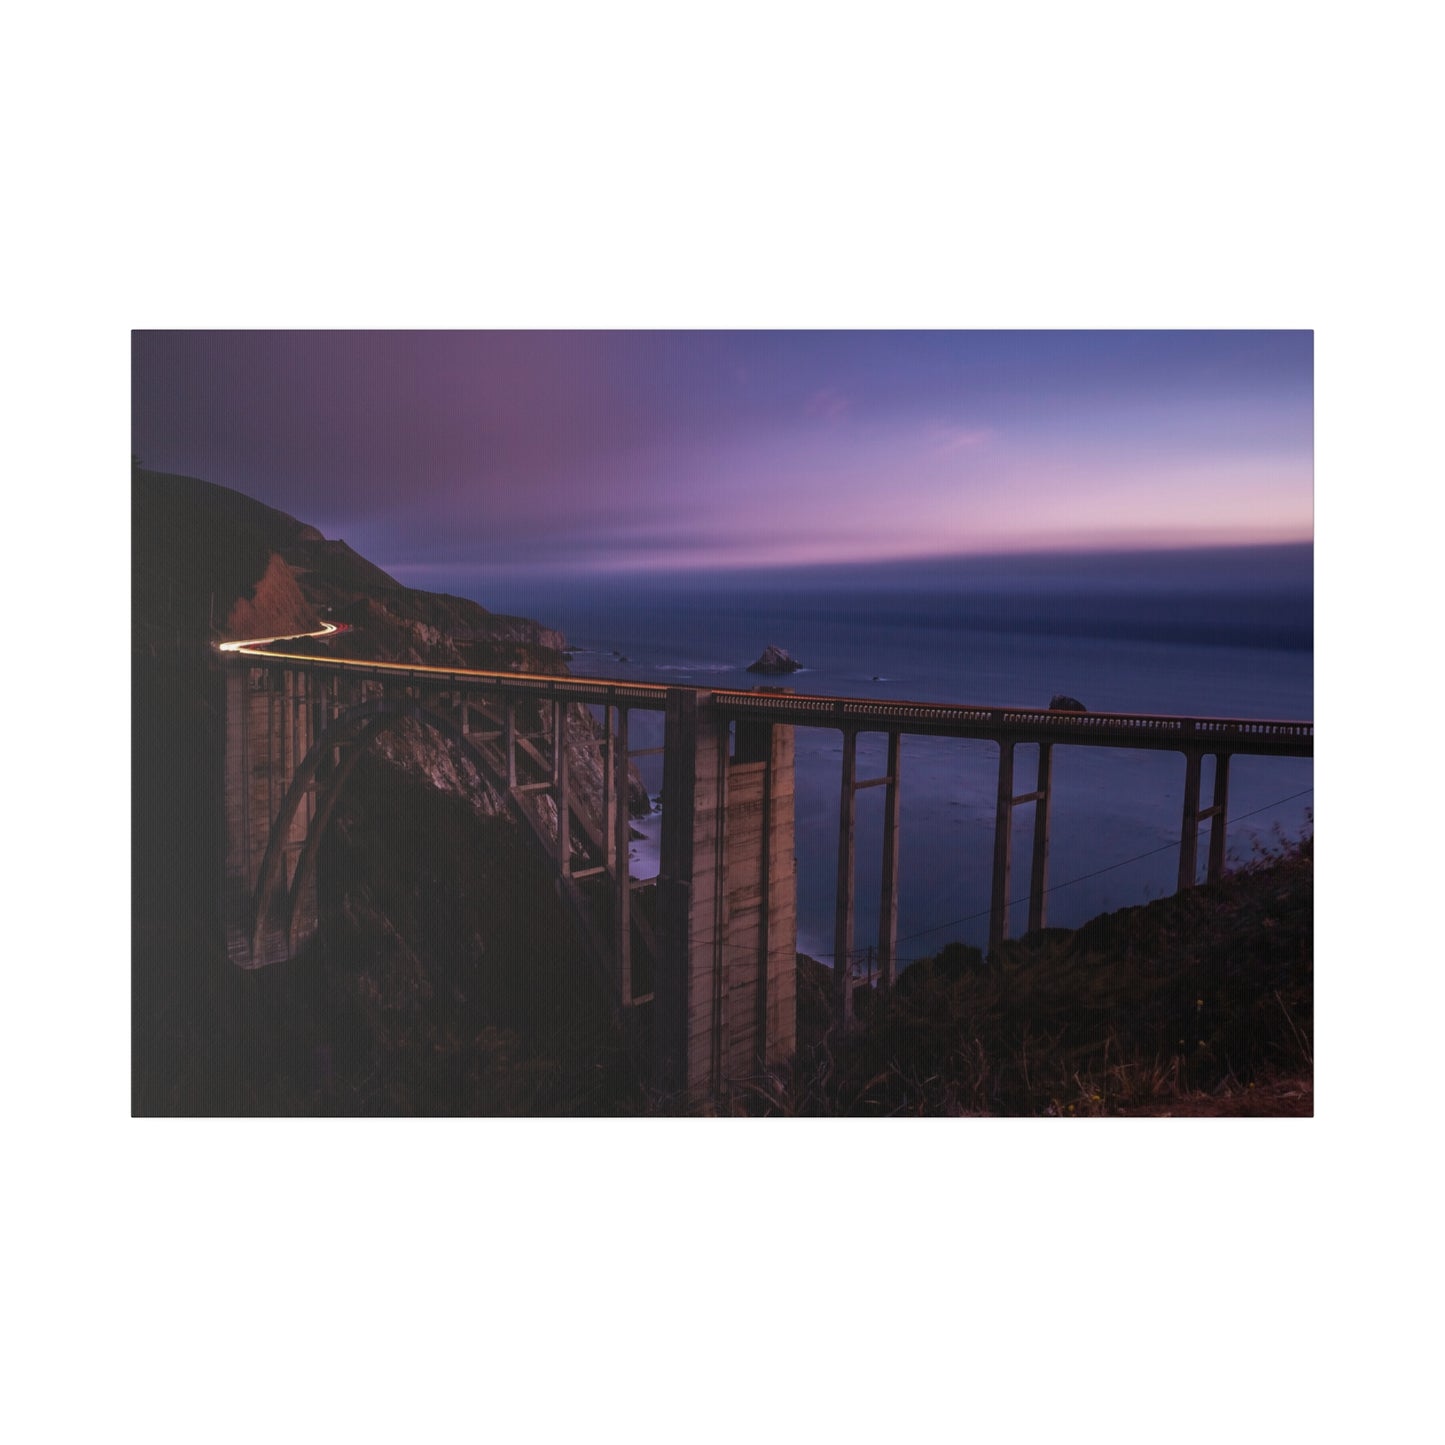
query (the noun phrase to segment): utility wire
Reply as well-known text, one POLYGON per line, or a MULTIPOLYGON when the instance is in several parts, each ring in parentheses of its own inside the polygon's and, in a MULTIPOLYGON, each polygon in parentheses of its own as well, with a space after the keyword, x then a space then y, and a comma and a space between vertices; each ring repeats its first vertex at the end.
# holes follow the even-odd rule
MULTIPOLYGON (((1049 885, 1043 892, 1047 895, 1163 852, 1178 848, 1181 841, 1177 839, 1071 879, 1049 885)), ((960 926, 987 916, 992 912, 991 907, 960 918, 935 925, 898 938, 899 945, 943 930, 960 926)), ((1271 810, 1314 792, 1310 787, 1229 819, 1229 823, 1235 823, 1271 810)), ((853 949, 847 956, 850 963, 866 959, 873 948, 867 945, 853 949)), ((894 958, 895 965, 917 962, 930 955, 917 955, 905 958, 894 958)), ((748 945, 724 945, 736 952, 750 955, 756 951, 748 945)), ((1008 901, 1010 907, 1028 902, 1029 895, 1023 895, 1008 901)), ((836 952, 822 953, 821 958, 836 962, 836 952)))
MULTIPOLYGON (((1093 878, 1140 860, 1180 846, 1180 839, 1168 843, 1068 880, 1050 885, 1044 891, 1045 895, 1093 878)), ((935 925, 900 938, 897 943, 912 941, 942 930, 959 926, 987 916, 993 910, 986 908, 967 916, 935 925)), ((1268 811, 1313 792, 1311 787, 1232 818, 1229 822, 1237 822, 1268 811)), ((850 962, 867 956, 869 948, 853 949, 848 956, 850 962)), ((1009 900, 1008 906, 1027 903, 1028 894, 1009 900)), ((895 959, 896 964, 916 962, 926 954, 905 959, 895 959)), ((836 953, 827 953, 824 957, 836 961, 836 953)))
MULTIPOLYGON (((1179 848, 1179 841, 1176 837, 1172 842, 1163 842, 1156 848, 1149 848, 1128 858, 1124 858, 1088 873, 1082 873, 1072 879, 1066 879, 1060 883, 1052 883, 1044 890, 1045 894, 1054 893, 1108 873, 1159 853, 1167 853, 1171 848, 1179 848)), ((931 933, 936 933, 989 916, 993 909, 986 907, 973 913, 941 923, 933 923, 932 928, 923 928, 915 933, 906 933, 899 940, 900 944, 910 944, 914 939, 925 938, 931 933)), ((1229 822, 1242 822, 1247 818, 1257 818, 1260 814, 1293 802, 1314 792, 1315 788, 1303 788, 1297 793, 1292 793, 1286 798, 1276 798, 1273 802, 1232 817, 1229 822)), ((869 953, 876 951, 873 946, 865 945, 847 955, 850 964, 867 958, 869 953)), ((741 954, 752 954, 757 950, 746 944, 724 944, 723 946, 741 954)), ((910 958, 894 958, 894 965, 913 964, 932 955, 917 954, 910 958)), ((712 942, 711 935, 699 935, 690 942, 697 945, 706 945, 712 942)), ((1010 900, 1006 907, 1029 902, 1029 893, 1010 900)), ((821 956, 837 964, 838 955, 829 952, 821 956)))

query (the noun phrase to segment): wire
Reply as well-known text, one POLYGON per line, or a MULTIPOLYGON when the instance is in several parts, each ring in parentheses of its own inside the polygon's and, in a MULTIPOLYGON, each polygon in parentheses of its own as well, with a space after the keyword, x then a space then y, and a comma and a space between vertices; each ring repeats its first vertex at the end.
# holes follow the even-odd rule
MULTIPOLYGON (((1082 875, 1048 886, 1044 891, 1046 895, 1180 846, 1177 839, 1082 875)), ((929 927, 901 937, 897 940, 899 944, 915 940, 943 930, 960 926, 988 916, 993 910, 989 907, 963 917, 929 927)), ((1310 794, 1315 790, 1310 787, 1228 819, 1231 824, 1259 815, 1310 794)), ((855 947, 846 957, 850 964, 867 959, 876 949, 869 946, 855 947)), ((895 967, 919 961, 931 955, 894 957, 895 967)), ((750 955, 756 951, 749 945, 722 945, 735 952, 750 955)), ((1024 895, 1007 901, 1010 907, 1028 902, 1030 896, 1024 895)), ((820 961, 827 960, 836 963, 837 956, 834 951, 820 954, 820 961)))
MULTIPOLYGON (((1051 885, 1044 890, 1045 895, 1093 878, 1156 854, 1178 848, 1181 841, 1175 840, 1085 874, 1051 885)), ((992 908, 986 908, 967 916, 935 925, 899 938, 897 943, 912 941, 943 930, 978 920, 989 915, 992 908)), ((1281 806, 1313 792, 1311 787, 1229 819, 1232 824, 1281 806)), ((870 951, 867 947, 853 950, 848 956, 850 962, 866 957, 870 951)), ((895 958, 895 965, 916 962, 927 954, 908 958, 895 958)), ((1028 894, 1008 901, 1009 907, 1028 902, 1028 894)), ((836 953, 827 953, 824 958, 836 960, 836 953)))
MULTIPOLYGON (((1171 848, 1179 848, 1179 839, 1136 854, 1129 858, 1120 858, 1117 863, 1110 863, 1089 873, 1082 873, 1074 879, 1067 879, 1062 883, 1052 883, 1044 890, 1045 896, 1097 877, 1104 873, 1111 873, 1118 868, 1128 867, 1130 863, 1139 863, 1140 858, 1151 858, 1157 853, 1167 853, 1171 848)), ((936 923, 930 928, 924 928, 915 933, 908 933, 899 940, 900 944, 908 944, 916 938, 923 938, 930 933, 937 933, 946 928, 956 928, 961 923, 971 923, 980 918, 986 918, 993 910, 990 906, 962 918, 956 918, 948 923, 936 923)), ((1235 815, 1229 822, 1240 822, 1284 805, 1313 792, 1315 788, 1303 788, 1297 793, 1292 793, 1286 798, 1277 798, 1273 803, 1264 803, 1263 808, 1252 808, 1245 814, 1235 815)), ((914 964, 927 955, 921 954, 917 957, 893 959, 896 964, 914 964)), ((1029 896, 1008 900, 1007 907, 1029 902, 1029 896)), ((854 949, 854 954, 847 955, 851 959, 857 954, 867 955, 867 949, 854 949)), ((836 956, 829 954, 829 958, 836 956)))

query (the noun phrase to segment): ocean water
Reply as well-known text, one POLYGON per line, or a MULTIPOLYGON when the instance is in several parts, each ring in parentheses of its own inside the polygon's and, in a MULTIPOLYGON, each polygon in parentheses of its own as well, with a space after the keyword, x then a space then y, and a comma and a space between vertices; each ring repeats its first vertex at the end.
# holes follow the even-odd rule
MULTIPOLYGON (((575 674, 736 688, 766 683, 861 697, 1040 707, 1061 691, 1093 710, 1280 719, 1313 718, 1312 556, 1305 547, 1087 559, 1038 558, 791 572, 625 578, 457 577, 449 588, 494 610, 531 616, 560 629, 576 649, 575 674), (762 678, 745 670, 769 642, 784 647, 805 666, 789 680, 762 678)), ((1175 753, 1056 746, 1047 922, 1074 927, 1103 912, 1173 892, 1176 878, 1185 761, 1175 753)), ((981 945, 986 941, 998 751, 987 742, 906 737, 902 740, 899 956, 908 961, 955 939, 981 945)), ((822 959, 831 957, 842 736, 831 729, 797 729, 797 834, 800 948, 822 959)), ((1312 761, 1237 757, 1231 762, 1228 854, 1241 861, 1278 836, 1295 837, 1312 826, 1312 761)), ((876 941, 884 788, 858 793, 855 941, 860 948, 876 941)), ((1033 808, 1015 810, 1012 897, 1027 896, 1033 808)), ((858 778, 885 772, 886 740, 866 733, 858 741, 858 778)), ((660 744, 662 717, 633 713, 632 746, 660 744)), ((638 876, 656 873, 656 817, 633 855, 638 876)), ((1031 791, 1037 749, 1021 746, 1015 753, 1015 791, 1031 791)), ((650 792, 661 789, 661 758, 639 761, 650 792)), ((1024 931, 1026 902, 1010 909, 1010 933, 1024 931)), ((1201 803, 1209 802, 1213 764, 1206 760, 1201 803)), ((1200 868, 1207 855, 1207 827, 1200 832, 1200 868)))

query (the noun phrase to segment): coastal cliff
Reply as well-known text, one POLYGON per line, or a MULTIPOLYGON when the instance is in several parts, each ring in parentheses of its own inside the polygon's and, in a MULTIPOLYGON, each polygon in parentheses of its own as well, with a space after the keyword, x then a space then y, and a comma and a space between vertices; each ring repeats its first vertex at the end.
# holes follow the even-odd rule
MULTIPOLYGON (((514 1114, 612 1112, 633 1086, 545 867, 525 845, 503 799, 469 761, 421 725, 407 721, 377 740, 354 771, 322 843, 321 927, 316 938, 289 964, 245 972, 229 964, 217 926, 224 701, 216 642, 320 630, 322 620, 345 622, 349 630, 313 645, 334 655, 424 664, 566 674, 565 637, 529 619, 494 613, 467 599, 407 588, 342 542, 237 492, 195 479, 137 469, 133 471, 133 1110, 138 1114, 514 1114)), ((567 744, 574 792, 598 802, 602 787, 600 748, 592 716, 576 705, 566 712, 567 744)), ((636 814, 651 807, 638 778, 629 803, 636 814)), ((551 725, 539 712, 530 728, 551 725)))

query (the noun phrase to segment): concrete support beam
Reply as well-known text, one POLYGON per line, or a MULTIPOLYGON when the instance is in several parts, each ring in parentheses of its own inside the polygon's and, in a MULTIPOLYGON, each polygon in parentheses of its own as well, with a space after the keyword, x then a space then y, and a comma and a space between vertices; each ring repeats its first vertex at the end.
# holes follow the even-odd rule
POLYGON ((665 732, 663 837, 658 892, 658 961, 653 1004, 653 1043, 660 1087, 683 1092, 697 1104, 716 1097, 722 1089, 786 1058, 796 1046, 796 896, 793 817, 794 775, 793 728, 783 725, 738 724, 738 755, 730 757, 730 729, 705 695, 679 688, 669 692, 665 732))
POLYGON ((1031 933, 1045 927, 1048 856, 1050 840, 1052 744, 1045 742, 1038 744, 1038 763, 1030 885, 1028 929, 1031 933))
POLYGON ((222 892, 223 921, 229 958, 240 967, 251 968, 287 959, 317 928, 314 881, 301 890, 294 887, 298 865, 316 809, 309 775, 298 778, 298 764, 311 748, 306 724, 310 704, 306 676, 290 668, 273 673, 255 669, 227 671, 223 785, 226 835, 222 892), (263 872, 268 877, 266 908, 257 906, 263 872), (283 827, 274 826, 284 799, 291 802, 283 827), (294 907, 271 906, 291 895, 294 907))
POLYGON ((900 734, 893 732, 888 735, 888 758, 883 830, 880 907, 878 941, 880 989, 889 989, 895 981, 898 920, 898 873, 900 824, 900 734))
POLYGON ((571 870, 571 842, 568 749, 566 745, 566 704, 559 700, 553 702, 552 771, 552 785, 557 814, 557 863, 560 873, 565 877, 571 870))
POLYGON ((855 845, 856 825, 856 732, 846 729, 843 733, 843 745, 840 789, 833 962, 834 975, 833 980, 837 1016, 846 1025, 852 1018, 851 978, 854 935, 855 845))
POLYGON ((1201 768, 1201 756, 1198 751, 1192 750, 1186 753, 1186 771, 1182 814, 1180 851, 1177 888, 1180 892, 1195 886, 1197 878, 1197 854, 1201 768))
POLYGON ((619 992, 624 1008, 631 1005, 633 997, 631 946, 631 923, 632 891, 630 875, 630 828, 627 801, 629 794, 628 710, 620 705, 616 710, 616 730, 611 742, 610 760, 612 765, 614 810, 611 821, 613 830, 611 849, 616 886, 614 897, 617 960, 619 973, 619 992))
POLYGON ((1212 815, 1210 833, 1207 878, 1209 882, 1217 882, 1224 876, 1226 844, 1230 753, 1217 753, 1215 757, 1215 771, 1211 809, 1212 815))
POLYGON ((616 826, 615 822, 616 796, 616 781, 613 763, 614 750, 613 707, 609 704, 602 708, 602 738, 600 746, 600 756, 603 794, 601 822, 604 870, 611 874, 615 865, 616 826))
POLYGON ((771 764, 771 747, 768 762, 763 771, 760 828, 761 832, 758 869, 759 885, 759 916, 756 961, 754 1036, 754 1057, 760 1073, 767 1068, 769 1035, 768 1016, 770 973, 770 948, 772 893, 772 858, 774 769, 771 764))
POLYGON ((725 839, 725 938, 726 1046, 723 1065, 725 1081, 751 1077, 789 1057, 796 1045, 796 876, 793 821, 794 783, 794 744, 792 728, 763 722, 739 722, 728 769, 725 839))
MULTIPOLYGON (((797 1049, 797 909, 795 813, 795 736, 793 726, 776 724, 770 727, 767 774, 767 803, 763 820, 764 858, 767 862, 766 885, 760 901, 762 925, 759 942, 760 967, 765 979, 761 1002, 763 1040, 761 1049, 765 1065, 772 1066, 785 1062, 797 1049)), ((735 871, 744 873, 743 860, 738 860, 735 871)))
POLYGON ((658 885, 659 955, 654 986, 654 1064, 659 1088, 700 1098, 716 1094, 718 1082, 713 1074, 714 1036, 720 1024, 714 1010, 714 977, 722 965, 721 932, 716 913, 720 907, 725 776, 721 729, 707 695, 681 688, 669 690, 666 701, 662 839, 658 885))
POLYGON ((509 697, 505 704, 505 733, 506 781, 509 788, 515 788, 517 783, 516 747, 517 737, 515 700, 509 697))
POLYGON ((992 874, 989 937, 989 952, 996 950, 1006 937, 1011 865, 1011 841, 1013 800, 1014 742, 1006 740, 999 743, 1000 752, 992 874))

